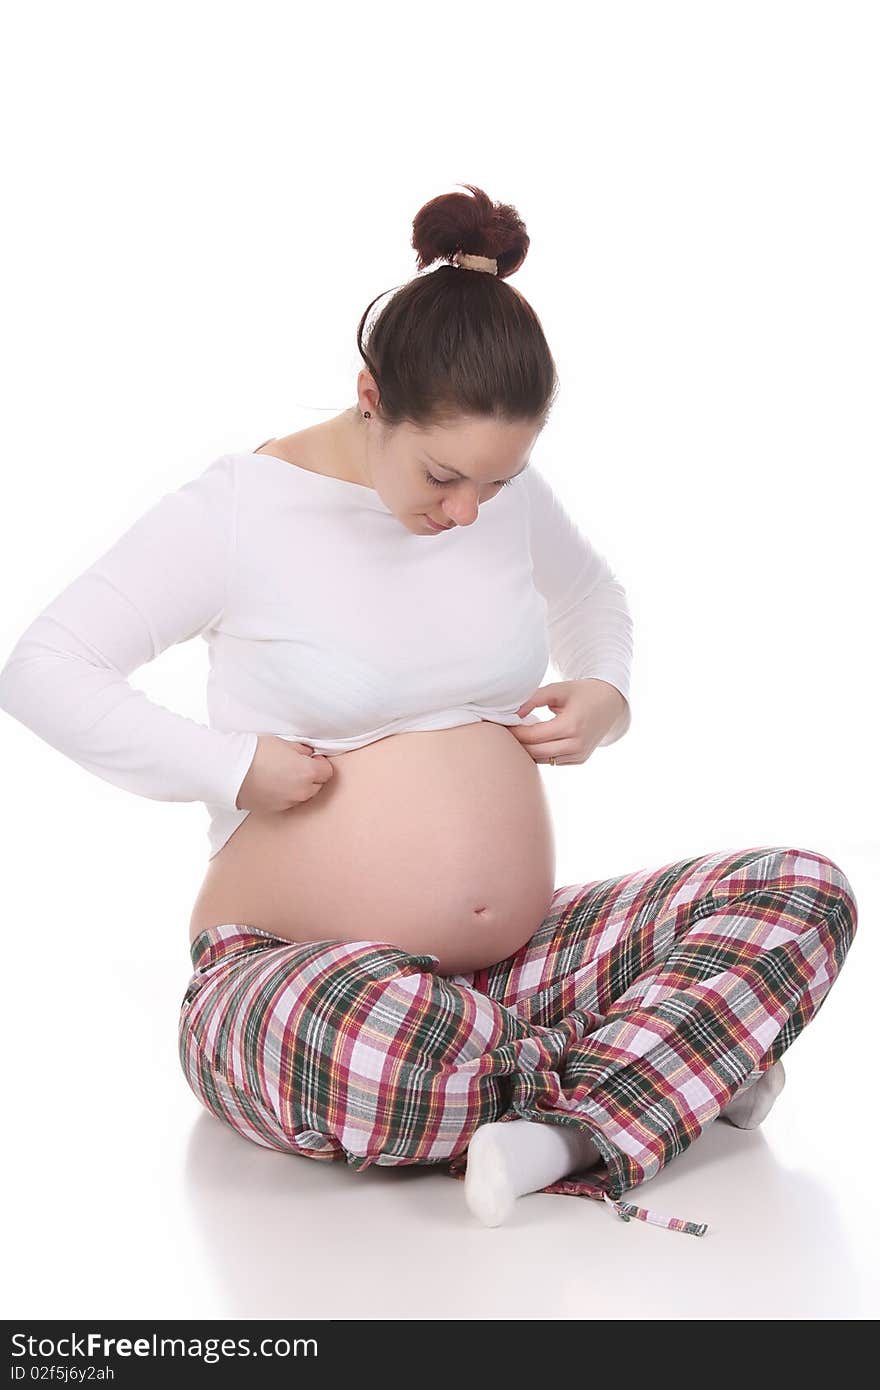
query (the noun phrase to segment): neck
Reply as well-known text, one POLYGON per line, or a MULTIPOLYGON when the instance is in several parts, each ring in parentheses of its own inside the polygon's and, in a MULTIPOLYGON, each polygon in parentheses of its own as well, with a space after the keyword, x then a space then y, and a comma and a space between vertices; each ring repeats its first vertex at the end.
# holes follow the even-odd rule
POLYGON ((365 427, 368 423, 361 415, 359 407, 353 406, 328 422, 328 430, 337 473, 349 480, 368 486, 373 486, 367 474, 365 427))

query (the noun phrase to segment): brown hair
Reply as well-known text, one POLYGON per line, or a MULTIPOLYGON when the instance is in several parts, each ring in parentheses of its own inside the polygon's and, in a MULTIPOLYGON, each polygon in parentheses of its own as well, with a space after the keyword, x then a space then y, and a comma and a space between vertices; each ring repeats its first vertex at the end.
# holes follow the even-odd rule
POLYGON ((364 325, 380 294, 368 305, 357 327, 357 346, 380 391, 379 417, 387 426, 407 422, 422 428, 446 424, 463 415, 494 418, 507 425, 533 421, 543 428, 558 390, 557 371, 538 316, 522 295, 505 281, 524 261, 530 242, 524 223, 513 206, 493 203, 482 189, 465 183, 473 198, 461 193, 446 193, 427 202, 414 217, 412 236, 419 272, 440 258, 447 263, 426 275, 419 275, 397 290, 375 319, 365 343, 364 325), (497 258, 497 274, 458 267, 450 263, 457 251, 497 258))

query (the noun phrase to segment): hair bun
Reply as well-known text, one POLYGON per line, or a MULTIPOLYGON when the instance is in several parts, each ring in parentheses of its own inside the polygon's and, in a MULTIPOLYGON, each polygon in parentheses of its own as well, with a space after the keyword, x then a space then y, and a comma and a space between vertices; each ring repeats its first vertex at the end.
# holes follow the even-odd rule
POLYGON ((411 243, 417 254, 418 269, 422 270, 440 258, 450 262, 457 251, 495 258, 498 264, 497 279, 506 278, 519 268, 525 258, 530 242, 524 223, 512 205, 493 202, 483 190, 473 185, 463 184, 472 196, 455 192, 439 195, 423 205, 414 218, 411 243))

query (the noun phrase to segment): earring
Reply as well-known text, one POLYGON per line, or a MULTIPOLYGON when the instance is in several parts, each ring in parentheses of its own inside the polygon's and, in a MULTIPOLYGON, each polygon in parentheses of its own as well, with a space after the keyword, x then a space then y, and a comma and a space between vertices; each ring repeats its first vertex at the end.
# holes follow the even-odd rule
POLYGON ((365 418, 371 418, 371 414, 369 411, 365 411, 364 413, 363 411, 364 417, 365 418))

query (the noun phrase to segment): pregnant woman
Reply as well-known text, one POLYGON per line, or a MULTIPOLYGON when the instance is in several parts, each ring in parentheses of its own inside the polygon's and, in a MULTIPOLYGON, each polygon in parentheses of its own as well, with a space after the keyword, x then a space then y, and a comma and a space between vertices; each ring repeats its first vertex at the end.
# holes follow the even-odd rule
POLYGON ((486 1226, 501 1224, 519 1196, 539 1190, 602 1199, 616 1212, 701 1236, 706 1224, 658 1214, 621 1199, 689 1146, 718 1115, 747 1128, 760 1123, 784 1083, 781 1056, 823 1004, 856 932, 856 900, 841 868, 817 850, 770 846, 720 851, 596 882, 556 887, 553 833, 538 766, 575 767, 628 732, 632 624, 624 590, 531 461, 557 389, 553 359, 536 313, 508 282, 530 245, 518 213, 468 184, 423 206, 412 228, 421 273, 395 292, 364 336, 371 303, 358 326, 357 404, 329 421, 216 459, 199 475, 162 498, 28 627, 0 674, 0 706, 90 772, 135 794, 168 801, 204 801, 209 813, 209 864, 190 919, 191 976, 181 1005, 178 1042, 183 1073, 200 1102, 255 1145, 353 1167, 436 1163, 464 1183, 468 1210, 486 1226), (200 635, 209 646, 208 727, 152 702, 126 678, 169 646, 200 635), (540 686, 551 655, 564 679, 540 686))

